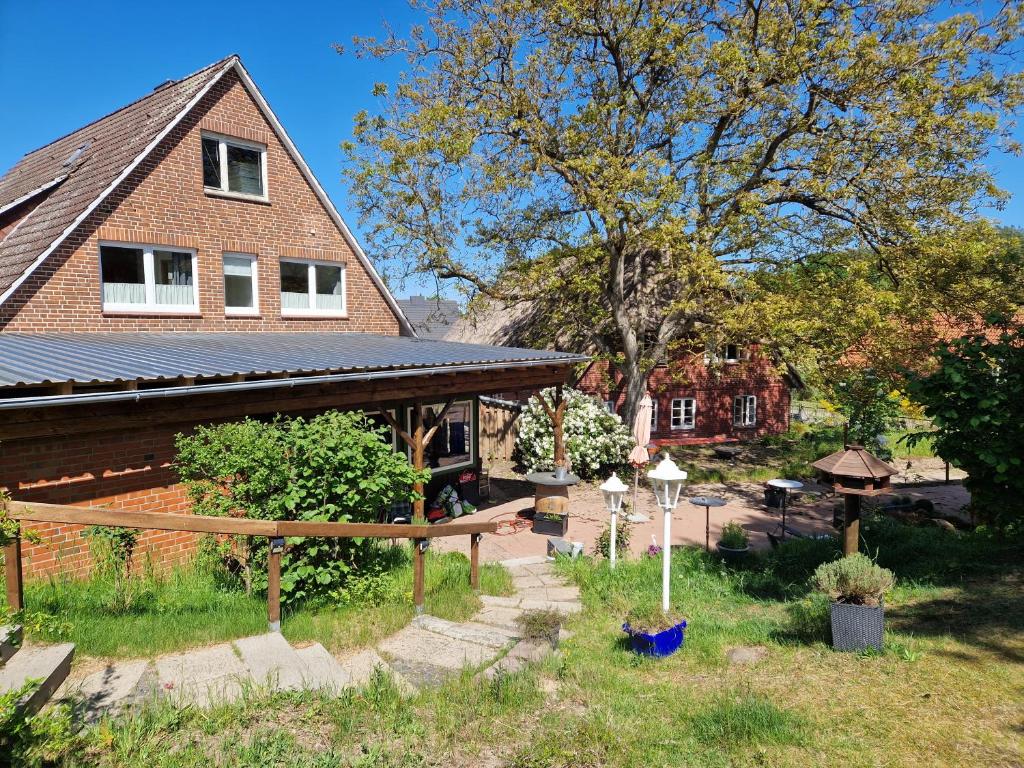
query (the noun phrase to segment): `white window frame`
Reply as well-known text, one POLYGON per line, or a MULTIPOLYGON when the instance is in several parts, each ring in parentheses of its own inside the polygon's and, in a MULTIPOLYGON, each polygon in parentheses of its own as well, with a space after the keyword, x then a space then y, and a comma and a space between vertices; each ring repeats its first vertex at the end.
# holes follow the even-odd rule
POLYGON ((251 266, 251 272, 253 307, 228 307, 227 302, 226 282, 223 286, 224 292, 224 307, 226 315, 239 316, 256 316, 260 315, 259 300, 258 257, 253 254, 225 251, 222 255, 221 263, 222 271, 222 278, 227 279, 224 270, 224 259, 229 258, 249 259, 251 266))
POLYGON ((655 432, 658 428, 658 401, 652 398, 651 426, 651 433, 655 432))
POLYGON ((280 265, 287 264, 301 264, 307 266, 307 288, 309 300, 308 308, 285 308, 282 302, 281 311, 282 317, 323 317, 342 318, 347 317, 347 270, 345 262, 301 259, 295 258, 280 258, 279 263, 278 288, 279 301, 282 291, 280 282, 280 265), (317 266, 340 268, 341 272, 342 298, 342 310, 336 310, 316 308, 316 280, 315 270, 317 266))
POLYGON ((690 430, 695 429, 696 413, 696 399, 692 397, 687 397, 683 398, 673 398, 671 405, 671 428, 674 430, 690 430), (689 403, 689 418, 687 418, 687 403, 689 403))
POLYGON ((735 364, 740 362, 743 358, 743 349, 741 345, 736 343, 728 343, 723 345, 722 354, 723 363, 731 364, 735 364), (731 347, 735 348, 735 356, 729 356, 729 348, 731 347))
MULTIPOLYGON (((456 470, 460 470, 470 467, 475 467, 477 458, 478 445, 477 447, 476 408, 473 399, 453 400, 452 407, 466 403, 469 407, 469 442, 470 448, 468 460, 462 463, 446 465, 441 467, 431 468, 431 472, 434 476, 456 470)), ((423 409, 433 407, 438 414, 445 405, 444 401, 434 403, 421 403, 423 409)), ((406 416, 410 431, 412 430, 413 407, 407 407, 406 416)), ((407 446, 406 453, 411 464, 413 457, 411 446, 407 446)))
POLYGON ((616 402, 613 400, 604 400, 603 403, 606 410, 611 414, 616 414, 616 402))
POLYGON ((749 427, 756 426, 757 420, 757 397, 753 395, 736 395, 733 399, 733 427, 749 427))
MULTIPOLYGON (((267 162, 267 146, 263 144, 217 133, 202 131, 201 138, 217 140, 219 144, 220 177, 221 185, 217 187, 206 186, 204 181, 204 190, 217 195, 247 200, 269 201, 269 196, 267 162), (229 145, 258 151, 260 156, 262 195, 256 195, 229 190, 228 184, 228 168, 227 149, 229 145)), ((202 173, 202 154, 200 154, 200 173, 202 173)), ((202 153, 202 144, 199 151, 202 153)))
POLYGON ((199 275, 197 253, 196 249, 166 245, 102 240, 97 245, 97 259, 99 270, 99 289, 102 311, 114 313, 150 314, 200 315, 199 296, 199 275), (104 298, 104 285, 102 249, 107 246, 111 247, 141 249, 143 253, 144 287, 146 300, 143 304, 106 302, 104 298), (190 254, 192 263, 192 290, 194 303, 190 305, 157 304, 155 297, 156 289, 155 258, 153 253, 157 250, 190 254))

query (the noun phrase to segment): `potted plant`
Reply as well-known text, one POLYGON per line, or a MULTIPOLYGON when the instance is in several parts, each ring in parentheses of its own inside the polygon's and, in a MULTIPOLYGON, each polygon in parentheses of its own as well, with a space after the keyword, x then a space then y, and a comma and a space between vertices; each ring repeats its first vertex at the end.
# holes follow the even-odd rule
POLYGON ((720 538, 717 544, 718 551, 727 562, 738 562, 744 559, 749 550, 749 538, 747 533, 736 521, 730 521, 723 526, 720 538))
POLYGON ((884 631, 884 595, 894 585, 894 576, 891 571, 880 567, 860 552, 819 566, 812 578, 812 583, 816 590, 831 597, 830 616, 833 649, 843 651, 847 650, 860 651, 869 648, 881 651, 884 631))
POLYGON ((516 622, 523 639, 547 641, 554 649, 558 647, 560 630, 564 617, 561 612, 553 609, 524 610, 517 618, 516 622))
POLYGON ((538 511, 534 516, 533 521, 533 532, 538 534, 550 536, 565 536, 568 528, 568 515, 563 513, 551 512, 542 512, 538 511))
POLYGON ((678 612, 671 611, 665 612, 658 607, 635 609, 628 614, 622 629, 629 636, 632 650, 637 654, 656 657, 664 657, 672 654, 684 643, 684 634, 687 623, 678 612))

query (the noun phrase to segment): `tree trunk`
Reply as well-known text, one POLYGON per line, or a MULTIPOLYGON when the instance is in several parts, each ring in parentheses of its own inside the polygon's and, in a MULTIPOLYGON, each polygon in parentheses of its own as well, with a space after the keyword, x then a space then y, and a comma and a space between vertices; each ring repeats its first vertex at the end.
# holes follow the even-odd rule
POLYGON ((623 377, 623 388, 625 399, 620 414, 627 425, 632 429, 640 403, 647 391, 648 379, 648 372, 644 372, 638 365, 630 366, 624 363, 619 369, 623 377))

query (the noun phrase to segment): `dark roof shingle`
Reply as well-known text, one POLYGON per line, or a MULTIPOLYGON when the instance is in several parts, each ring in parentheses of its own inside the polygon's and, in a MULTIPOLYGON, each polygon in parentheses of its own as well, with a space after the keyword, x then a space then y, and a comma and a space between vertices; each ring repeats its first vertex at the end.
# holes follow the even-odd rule
POLYGON ((238 57, 231 55, 180 80, 161 86, 140 99, 26 155, 0 179, 0 209, 65 175, 66 179, 40 194, 41 202, 0 240, 0 293, 7 291, 32 265, 132 162, 190 101, 200 91, 223 72, 238 57))

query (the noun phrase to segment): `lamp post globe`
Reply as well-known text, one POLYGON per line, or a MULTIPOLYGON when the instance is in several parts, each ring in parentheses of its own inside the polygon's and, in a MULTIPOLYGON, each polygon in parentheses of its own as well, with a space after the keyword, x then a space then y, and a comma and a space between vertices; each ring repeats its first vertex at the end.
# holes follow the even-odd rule
POLYGON ((613 473, 610 478, 603 483, 600 487, 606 506, 611 516, 609 554, 610 568, 614 569, 616 561, 617 519, 618 513, 621 509, 624 494, 628 491, 628 487, 613 473))
POLYGON ((662 545, 663 563, 663 591, 662 610, 667 612, 669 607, 671 522, 672 512, 676 507, 687 473, 679 468, 666 453, 656 467, 648 473, 648 478, 663 513, 663 541, 662 545))

